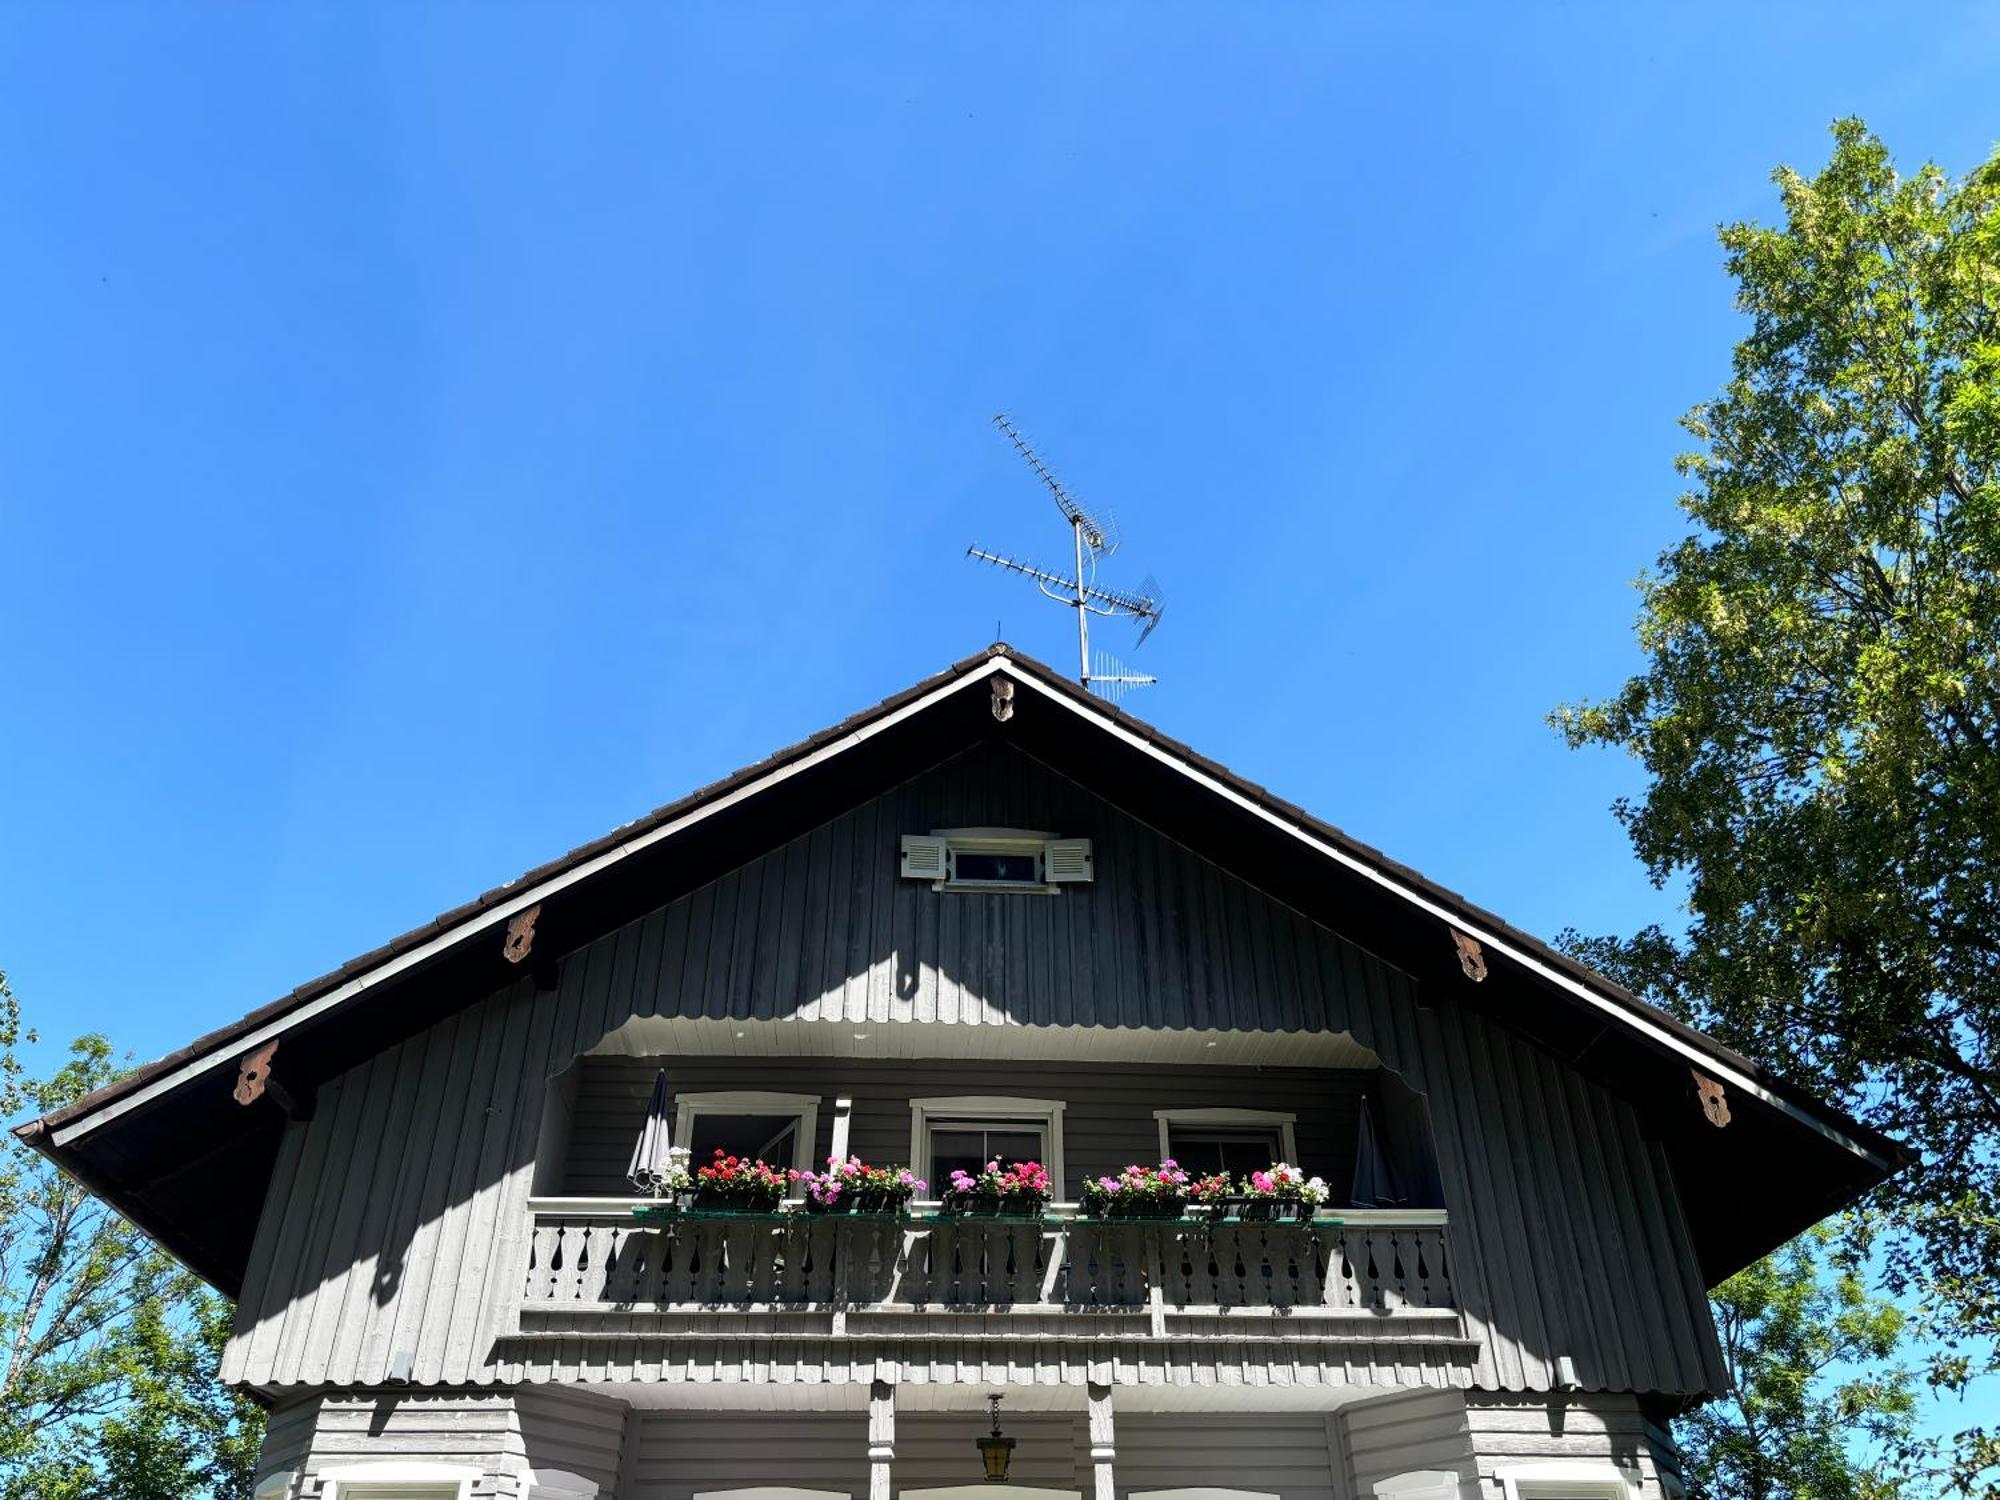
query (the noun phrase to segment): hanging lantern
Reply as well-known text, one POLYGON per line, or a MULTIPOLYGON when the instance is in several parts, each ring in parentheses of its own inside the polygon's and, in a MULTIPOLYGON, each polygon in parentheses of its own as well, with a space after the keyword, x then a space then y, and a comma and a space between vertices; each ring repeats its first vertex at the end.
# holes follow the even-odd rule
POLYGON ((984 1477, 987 1482, 1006 1482, 1012 1451, 1016 1445, 1016 1439, 1003 1435, 1000 1425, 999 1408, 1002 1397, 997 1393, 989 1396, 992 1426, 991 1433, 976 1440, 984 1470, 984 1477))

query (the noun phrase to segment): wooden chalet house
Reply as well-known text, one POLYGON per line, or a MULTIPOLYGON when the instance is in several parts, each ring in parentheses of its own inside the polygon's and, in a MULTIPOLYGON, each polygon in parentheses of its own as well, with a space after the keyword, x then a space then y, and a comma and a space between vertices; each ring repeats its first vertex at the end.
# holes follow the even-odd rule
POLYGON ((1354 1500, 1361 1496, 1653 1500, 1679 1492, 1665 1420, 1725 1387, 1704 1289, 1885 1178, 1900 1147, 1455 896, 999 645, 861 714, 517 879, 21 1132, 240 1305, 224 1374, 269 1407, 259 1500, 947 1500, 976 1491, 1031 1500, 1354 1500), (663 1071, 674 1138, 700 1162, 717 1149, 802 1171, 850 1154, 935 1183, 900 1213, 709 1212, 640 1195, 627 1171, 663 1071), (1282 1160, 1326 1181, 1328 1200, 1303 1221, 1254 1199, 1164 1218, 1089 1217, 1077 1201, 1098 1178, 1169 1157, 1201 1175, 1240 1177, 1282 1160), (941 1212, 948 1174, 995 1159, 1044 1163, 1053 1201, 1009 1216, 941 1212), (1005 1443, 982 1450, 996 1393, 1005 1443))

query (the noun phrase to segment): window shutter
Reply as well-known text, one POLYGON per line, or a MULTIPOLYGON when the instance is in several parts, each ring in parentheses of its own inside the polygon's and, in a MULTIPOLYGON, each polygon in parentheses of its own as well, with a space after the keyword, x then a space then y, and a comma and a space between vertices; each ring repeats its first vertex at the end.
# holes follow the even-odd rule
POLYGON ((1044 851, 1044 878, 1048 884, 1091 882, 1094 877, 1094 871, 1091 840, 1086 839, 1060 839, 1047 842, 1044 851))
POLYGON ((901 840, 901 874, 903 878, 933 881, 940 881, 946 878, 946 844, 944 839, 930 836, 904 835, 901 840))

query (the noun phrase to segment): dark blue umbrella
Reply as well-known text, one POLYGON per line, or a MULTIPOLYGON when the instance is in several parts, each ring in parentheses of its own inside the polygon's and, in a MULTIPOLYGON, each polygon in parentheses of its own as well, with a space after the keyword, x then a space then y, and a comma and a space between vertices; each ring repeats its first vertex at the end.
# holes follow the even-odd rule
POLYGON ((1407 1202, 1407 1195, 1399 1184, 1382 1148, 1368 1100, 1364 1097, 1360 1106, 1356 1158, 1350 1202, 1357 1207, 1388 1206, 1407 1202))

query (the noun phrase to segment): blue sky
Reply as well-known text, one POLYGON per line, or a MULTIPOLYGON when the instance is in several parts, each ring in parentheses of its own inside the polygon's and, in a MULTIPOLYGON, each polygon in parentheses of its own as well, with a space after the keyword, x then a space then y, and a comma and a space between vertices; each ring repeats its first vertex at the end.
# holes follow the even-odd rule
POLYGON ((142 1057, 171 1048, 498 881, 846 714, 995 638, 1067 663, 1064 613, 960 556, 970 540, 1057 558, 1066 542, 1049 502, 987 423, 1011 410, 1078 494, 1119 514, 1128 540, 1106 576, 1167 585, 1168 620, 1132 661, 1164 679, 1132 706, 1173 733, 1533 930, 1627 928, 1672 911, 1646 884, 1605 806, 1633 781, 1626 761, 1565 753, 1541 717, 1557 701, 1610 690, 1633 665, 1631 578, 1678 532, 1675 417, 1721 382, 1738 325, 1712 234, 1718 220, 1775 213, 1772 166, 1820 162, 1833 116, 1862 113, 1903 159, 1970 168, 2000 136, 1990 97, 2000 16, 1948 5, 1887 27, 1873 6, 1376 7, 1142 4, 1022 7, 11 7, 0 40, 0 706, 0 961, 45 1036, 99 1028, 142 1057))

